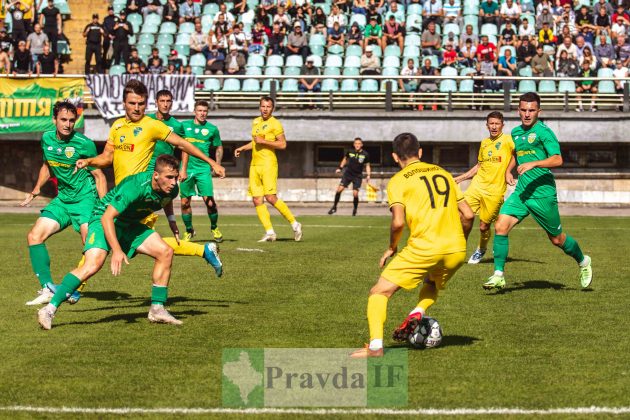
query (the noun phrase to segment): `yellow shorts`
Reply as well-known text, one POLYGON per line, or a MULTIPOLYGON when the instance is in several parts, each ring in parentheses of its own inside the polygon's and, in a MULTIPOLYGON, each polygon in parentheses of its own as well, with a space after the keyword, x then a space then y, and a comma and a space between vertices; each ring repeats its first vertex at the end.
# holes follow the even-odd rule
POLYGON ((154 227, 157 221, 159 216, 155 213, 153 213, 144 218, 140 223, 146 226, 151 229, 154 229, 154 227))
POLYGON ((432 256, 420 255, 416 254, 409 249, 409 247, 405 247, 402 251, 397 254, 390 262, 381 274, 382 277, 406 290, 410 290, 415 288, 423 281, 427 278, 434 283, 439 290, 444 289, 448 281, 463 264, 466 259, 466 251, 447 254, 440 254, 432 256))
POLYGON ((488 224, 494 222, 497 218, 501 207, 504 201, 503 195, 490 195, 484 194, 477 190, 469 188, 464 194, 464 198, 471 208, 474 213, 479 215, 480 220, 488 224))
POLYGON ((271 165, 269 166, 250 166, 249 177, 249 194, 253 197, 261 197, 267 195, 272 195, 277 193, 278 165, 271 165))

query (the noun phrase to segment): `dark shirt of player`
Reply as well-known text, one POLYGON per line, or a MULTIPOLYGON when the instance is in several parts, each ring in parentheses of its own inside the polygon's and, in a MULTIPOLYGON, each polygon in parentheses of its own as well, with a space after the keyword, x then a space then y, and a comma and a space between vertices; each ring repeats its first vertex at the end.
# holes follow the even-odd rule
POLYGON ((33 62, 31 53, 27 50, 21 51, 17 50, 14 52, 13 67, 17 72, 28 73, 31 68, 33 62))
POLYGON ((365 164, 369 163, 369 154, 363 149, 357 152, 357 151, 353 149, 348 151, 345 156, 346 160, 346 164, 344 174, 350 177, 355 177, 362 176, 363 170, 365 164))
POLYGON ((52 8, 46 7, 40 12, 44 17, 44 31, 46 32, 57 31, 57 17, 60 13, 59 9, 53 6, 52 8))
POLYGON ((102 40, 102 36, 101 32, 102 28, 101 24, 97 23, 91 23, 85 26, 84 32, 87 31, 87 36, 86 38, 88 43, 93 44, 101 44, 102 40))
POLYGON ((55 54, 51 52, 47 54, 42 54, 38 56, 38 61, 41 66, 41 74, 54 74, 55 70, 55 54))

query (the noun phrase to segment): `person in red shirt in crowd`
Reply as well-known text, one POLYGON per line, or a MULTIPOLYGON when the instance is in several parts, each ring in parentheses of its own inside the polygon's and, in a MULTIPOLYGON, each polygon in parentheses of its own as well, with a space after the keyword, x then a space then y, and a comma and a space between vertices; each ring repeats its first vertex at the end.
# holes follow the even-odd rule
POLYGON ((618 17, 620 16, 624 18, 625 20, 630 21, 630 16, 629 14, 625 12, 623 5, 619 5, 616 12, 614 13, 613 13, 612 17, 611 22, 617 22, 618 17))
POLYGON ((493 43, 489 42, 487 35, 481 35, 481 42, 477 48, 477 57, 478 61, 482 61, 486 57, 496 65, 497 57, 497 47, 493 43))
POLYGON ((445 45, 445 50, 443 54, 443 65, 446 66, 455 66, 457 62, 457 53, 455 49, 451 43, 450 42, 445 45))

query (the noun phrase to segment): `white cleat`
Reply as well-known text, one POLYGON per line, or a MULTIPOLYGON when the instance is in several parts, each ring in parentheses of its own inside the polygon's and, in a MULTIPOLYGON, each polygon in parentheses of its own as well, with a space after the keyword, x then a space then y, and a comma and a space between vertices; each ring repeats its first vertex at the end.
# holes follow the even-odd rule
POLYGON ((54 314, 47 306, 40 309, 37 314, 38 318, 38 322, 42 329, 46 330, 50 330, 52 327, 52 320, 54 316, 54 314))
POLYGON ((47 287, 45 287, 38 291, 39 296, 32 300, 27 302, 26 303, 27 306, 32 306, 46 304, 50 303, 51 300, 54 295, 54 293, 47 287))
POLYGON ((259 243, 266 242, 272 242, 276 241, 277 237, 275 233, 269 234, 271 233, 267 233, 258 241, 259 243))
POLYGON ((468 261, 468 264, 477 264, 482 261, 483 258, 486 252, 486 250, 481 250, 478 248, 473 254, 468 261))
POLYGON ((302 232, 302 227, 301 223, 298 222, 296 227, 294 230, 294 240, 297 241, 301 241, 303 233, 302 232))
POLYGON ((163 323, 175 325, 181 325, 184 323, 174 317, 165 309, 163 305, 157 305, 153 304, 155 305, 151 305, 150 310, 148 314, 148 318, 150 322, 157 323, 163 323))

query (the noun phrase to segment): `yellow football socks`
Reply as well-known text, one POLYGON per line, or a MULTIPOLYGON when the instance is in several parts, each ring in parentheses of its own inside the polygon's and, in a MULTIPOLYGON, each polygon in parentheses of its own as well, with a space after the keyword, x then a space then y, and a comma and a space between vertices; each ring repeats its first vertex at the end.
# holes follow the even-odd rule
POLYGON ((370 336, 370 340, 383 338, 383 332, 384 324, 386 320, 387 312, 388 297, 378 294, 369 295, 367 309, 367 314, 370 336))
POLYGON ((256 206, 256 211, 259 219, 264 228, 267 232, 272 231, 273 231, 273 227, 271 221, 270 214, 265 204, 261 204, 261 205, 256 206))
POLYGON ((287 221, 292 224, 294 223, 296 219, 285 202, 279 199, 278 199, 274 205, 274 206, 287 221))
POLYGON ((491 236, 491 231, 489 228, 488 230, 484 232, 480 232, 480 236, 479 249, 485 250, 486 249, 491 236))
POLYGON ((204 246, 198 243, 187 241, 182 241, 178 244, 174 237, 168 237, 163 239, 174 251, 175 255, 188 256, 197 256, 202 257, 204 253, 204 246))
POLYGON ((428 308, 434 304, 437 299, 438 295, 438 291, 434 283, 429 282, 425 282, 422 287, 420 293, 419 298, 419 302, 417 306, 418 308, 422 308, 424 314, 428 308))

